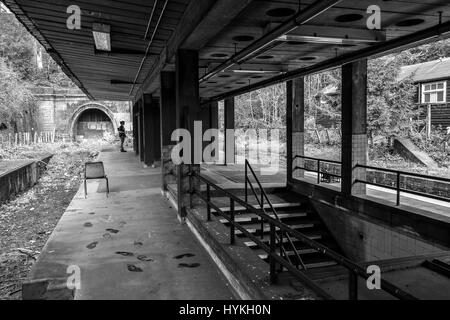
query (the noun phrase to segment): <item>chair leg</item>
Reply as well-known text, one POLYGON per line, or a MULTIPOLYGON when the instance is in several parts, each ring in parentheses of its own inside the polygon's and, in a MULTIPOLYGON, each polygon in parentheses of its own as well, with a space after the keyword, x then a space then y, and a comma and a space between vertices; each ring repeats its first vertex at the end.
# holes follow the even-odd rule
POLYGON ((85 178, 84 180, 84 186, 85 200, 87 197, 87 182, 85 178))
POLYGON ((109 195, 109 182, 108 178, 105 178, 106 180, 107 194, 107 198, 109 195))

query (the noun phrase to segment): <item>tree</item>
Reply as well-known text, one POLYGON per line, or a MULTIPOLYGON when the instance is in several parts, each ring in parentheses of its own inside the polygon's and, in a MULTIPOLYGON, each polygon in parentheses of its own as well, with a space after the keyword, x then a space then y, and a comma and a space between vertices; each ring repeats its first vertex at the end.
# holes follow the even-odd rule
POLYGON ((61 70, 57 63, 47 54, 43 48, 18 21, 12 13, 0 13, 0 57, 2 57, 5 63, 15 71, 21 80, 27 82, 31 85, 36 86, 46 86, 59 87, 62 83, 74 86, 70 80, 61 70), (37 67, 36 60, 36 56, 37 52, 42 53, 42 69, 37 67))
POLYGON ((0 58, 0 118, 7 123, 14 124, 18 118, 22 118, 25 112, 34 112, 34 98, 31 91, 27 87, 24 82, 20 79, 20 75, 6 64, 4 60, 0 58))
POLYGON ((236 126, 243 129, 278 129, 285 126, 286 113, 285 104, 285 96, 286 89, 284 84, 277 84, 267 88, 261 89, 236 97, 236 126))
POLYGON ((411 126, 411 119, 416 118, 419 111, 417 109, 414 102, 414 97, 416 93, 416 88, 410 77, 399 81, 398 78, 401 66, 401 59, 394 56, 389 56, 369 61, 368 69, 368 130, 376 134, 387 135, 408 133, 411 126))
POLYGON ((397 55, 397 60, 403 65, 409 65, 421 63, 440 59, 450 57, 450 39, 446 39, 444 40, 438 41, 404 51, 397 55))

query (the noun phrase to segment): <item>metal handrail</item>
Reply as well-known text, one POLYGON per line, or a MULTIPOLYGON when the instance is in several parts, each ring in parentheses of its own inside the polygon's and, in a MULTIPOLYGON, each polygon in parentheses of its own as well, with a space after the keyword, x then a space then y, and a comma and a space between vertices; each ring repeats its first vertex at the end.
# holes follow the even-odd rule
POLYGON ((318 158, 309 157, 305 156, 297 155, 292 159, 294 160, 298 158, 309 160, 311 160, 315 161, 320 160, 321 162, 328 163, 337 164, 341 165, 341 162, 339 161, 333 160, 329 160, 318 158))
POLYGON ((230 243, 234 245, 234 234, 235 228, 242 232, 247 237, 253 241, 263 250, 268 254, 270 261, 270 278, 273 283, 276 278, 275 269, 273 265, 277 262, 284 267, 295 277, 303 281, 320 296, 325 299, 332 300, 334 298, 297 268, 282 257, 276 253, 272 245, 275 231, 274 225, 271 223, 271 239, 270 246, 268 246, 256 236, 251 233, 234 220, 234 211, 229 215, 225 214, 222 210, 211 201, 209 192, 211 187, 222 193, 233 201, 239 204, 249 211, 263 218, 271 218, 238 197, 203 177, 199 173, 195 172, 192 175, 207 185, 207 197, 203 196, 201 192, 197 190, 195 194, 207 204, 207 217, 208 221, 211 221, 211 214, 210 210, 213 209, 224 218, 227 219, 234 228, 230 228, 230 243))
MULTIPOLYGON (((369 170, 386 172, 394 174, 397 176, 396 186, 395 187, 383 184, 360 179, 356 179, 354 183, 361 183, 369 185, 376 186, 392 190, 397 191, 396 205, 400 207, 401 201, 401 192, 407 193, 441 201, 450 202, 450 198, 435 195, 428 193, 413 190, 404 188, 401 188, 401 176, 406 176, 442 182, 450 184, 450 179, 448 178, 439 177, 409 172, 401 171, 393 169, 375 167, 371 166, 357 164, 354 168, 361 168, 369 170)), ((340 178, 343 176, 320 170, 320 163, 328 163, 342 165, 342 163, 338 161, 321 159, 297 155, 293 158, 293 160, 300 158, 306 160, 317 161, 317 170, 310 169, 303 167, 296 166, 292 171, 301 170, 317 173, 318 175, 318 179, 317 183, 320 184, 320 174, 326 174, 333 177, 340 178)))
MULTIPOLYGON (((358 276, 366 280, 370 277, 364 268, 325 246, 309 238, 300 232, 262 212, 235 195, 217 185, 205 178, 201 176, 199 172, 193 172, 192 175, 207 185, 207 194, 206 198, 199 190, 194 193, 207 204, 208 216, 208 220, 211 221, 210 210, 211 208, 215 209, 217 213, 229 221, 233 228, 230 228, 230 239, 234 240, 234 233, 235 228, 239 230, 246 236, 257 244, 263 250, 269 255, 271 261, 271 265, 270 269, 271 279, 275 278, 273 265, 276 261, 283 266, 294 276, 303 281, 325 299, 333 299, 327 292, 294 266, 287 261, 274 250, 274 241, 275 227, 281 231, 291 235, 306 245, 330 258, 338 264, 348 269, 350 274, 349 280, 349 297, 356 299, 358 287, 354 284, 358 276), (256 236, 249 232, 234 219, 234 209, 230 215, 225 214, 222 210, 211 201, 209 192, 211 187, 222 193, 232 201, 237 203, 249 211, 259 216, 267 221, 271 227, 271 238, 270 247, 265 244, 256 236)), ((417 300, 417 298, 385 280, 381 278, 381 289, 399 299, 410 300, 417 300)))
POLYGON ((323 171, 321 169, 321 164, 324 163, 328 163, 341 165, 341 163, 337 161, 332 160, 328 160, 317 158, 308 157, 306 156, 297 155, 292 159, 294 160, 299 158, 302 159, 306 160, 315 161, 317 162, 317 169, 315 170, 304 167, 296 166, 293 170, 293 171, 300 170, 317 173, 317 184, 321 184, 321 174, 326 174, 326 175, 341 179, 342 177, 343 176, 323 171))
MULTIPOLYGON (((272 212, 278 221, 281 221, 278 214, 269 198, 252 167, 247 159, 245 161, 245 177, 246 181, 245 188, 245 201, 248 202, 247 185, 250 184, 252 192, 260 205, 262 211, 266 214, 264 207, 264 203, 263 199, 265 198, 270 207, 272 212), (260 202, 252 183, 248 175, 248 169, 249 169, 259 188, 261 192, 261 202, 260 202)), ((293 243, 289 235, 287 233, 286 238, 287 240, 297 258, 297 260, 301 265, 304 270, 308 270, 307 269, 297 249, 293 243)), ((278 235, 276 240, 280 241, 280 249, 284 251, 283 240, 278 238, 278 235)), ((264 225, 264 221, 265 220, 261 219, 261 235, 263 235, 264 225)), ((287 259, 290 260, 287 254, 286 252, 287 259)))
POLYGON ((354 167, 357 168, 359 167, 371 170, 383 171, 393 173, 399 173, 404 176, 410 176, 415 177, 432 180, 443 182, 450 183, 450 179, 448 178, 439 177, 426 175, 411 172, 407 172, 398 170, 383 168, 376 167, 364 165, 359 165, 359 164, 354 167))
MULTIPOLYGON (((285 255, 285 257, 288 261, 288 262, 292 264, 292 262, 289 256, 284 248, 283 244, 282 246, 283 240, 281 236, 281 240, 278 236, 276 236, 276 240, 280 243, 280 252, 285 255)), ((264 209, 264 205, 262 201, 261 203, 258 197, 251 181, 248 181, 248 182, 255 197, 260 207, 264 214, 267 214, 265 210, 264 209)), ((261 239, 263 239, 264 235, 264 221, 261 217, 261 239)), ((247 199, 246 202, 248 202, 247 199)))
POLYGON ((413 190, 401 188, 401 177, 404 176, 416 177, 417 178, 431 180, 448 183, 450 184, 450 179, 439 177, 429 176, 421 174, 413 173, 390 169, 381 168, 370 166, 357 164, 354 168, 361 168, 375 171, 379 171, 391 173, 396 175, 396 186, 394 187, 382 184, 359 179, 355 180, 355 183, 361 183, 380 187, 397 191, 396 204, 399 207, 401 203, 401 192, 407 193, 415 195, 429 198, 442 201, 450 202, 450 198, 438 196, 431 194, 413 190))

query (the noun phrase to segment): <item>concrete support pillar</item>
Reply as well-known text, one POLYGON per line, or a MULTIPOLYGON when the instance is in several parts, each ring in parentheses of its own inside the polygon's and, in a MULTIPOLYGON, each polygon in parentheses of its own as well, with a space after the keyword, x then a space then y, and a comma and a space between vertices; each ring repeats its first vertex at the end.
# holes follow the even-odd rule
POLYGON ((154 158, 154 162, 153 165, 157 165, 157 163, 161 161, 162 154, 161 143, 161 136, 160 119, 161 109, 160 104, 158 99, 153 99, 152 102, 152 107, 153 105, 152 112, 152 139, 153 143, 152 144, 154 152, 153 154, 154 158))
POLYGON ((297 179, 304 178, 304 170, 293 170, 297 167, 304 167, 305 163, 304 159, 295 157, 305 155, 304 149, 305 141, 305 105, 304 78, 302 77, 292 81, 289 90, 289 83, 287 93, 292 97, 287 99, 287 103, 291 99, 291 111, 290 109, 292 135, 291 139, 292 169, 292 178, 297 179))
POLYGON ((293 142, 292 144, 293 138, 292 122, 293 120, 293 81, 287 81, 286 84, 286 159, 287 165, 286 163, 287 168, 286 172, 287 178, 287 182, 289 183, 293 182, 293 142))
POLYGON ((210 118, 211 128, 218 129, 219 129, 219 111, 218 102, 212 102, 210 105, 210 118))
POLYGON ((143 111, 144 107, 143 102, 143 98, 141 97, 138 102, 138 106, 139 110, 138 115, 138 134, 139 138, 138 141, 139 153, 139 157, 141 162, 144 162, 144 156, 145 156, 144 152, 145 148, 144 141, 144 113, 143 111))
POLYGON ((235 101, 234 97, 224 100, 224 113, 225 145, 225 165, 230 164, 236 164, 235 147, 235 138, 234 134, 227 134, 227 130, 231 129, 235 130, 235 101))
MULTIPOLYGON (((206 105, 201 109, 202 132, 203 136, 207 130, 212 129, 219 129, 219 124, 218 120, 219 116, 218 111, 218 102, 213 102, 206 105)), ((212 141, 203 141, 203 151, 205 151, 205 148, 209 145, 214 142, 214 140, 212 141)), ((218 148, 216 154, 212 154, 212 157, 215 158, 218 156, 218 148)), ((217 161, 218 159, 214 160, 217 161)))
POLYGON ((132 118, 133 124, 133 149, 136 155, 140 154, 139 153, 138 142, 138 110, 137 103, 134 103, 133 106, 132 118))
POLYGON ((176 114, 177 128, 187 129, 191 134, 191 163, 179 165, 177 169, 178 181, 178 209, 179 215, 182 219, 186 217, 186 208, 191 207, 196 204, 196 197, 192 194, 200 189, 200 184, 197 179, 190 178, 189 172, 200 172, 200 164, 195 164, 195 159, 199 156, 197 153, 201 152, 201 144, 196 146, 195 141, 194 122, 200 119, 199 78, 198 51, 180 49, 177 53, 176 64, 176 114))
POLYGON ((161 145, 161 156, 162 178, 162 190, 167 191, 168 184, 176 184, 176 169, 171 160, 171 153, 175 143, 171 141, 172 134, 177 128, 177 120, 175 116, 177 111, 176 104, 176 76, 175 72, 165 71, 160 74, 161 83, 160 106, 161 111, 160 115, 161 145))
POLYGON ((356 164, 367 165, 368 149, 367 124, 367 59, 353 63, 342 66, 342 193, 349 195, 359 195, 366 194, 366 185, 359 183, 355 185, 355 180, 366 180, 366 169, 355 169, 356 164))
MULTIPOLYGON (((218 102, 212 102, 209 106, 209 117, 210 128, 208 129, 215 129, 219 130, 219 109, 218 102)), ((212 155, 212 156, 215 160, 216 164, 219 160, 219 141, 217 141, 217 146, 216 150, 212 155)))
POLYGON ((151 95, 144 94, 143 99, 143 113, 144 125, 143 129, 144 151, 144 164, 147 166, 154 166, 156 162, 160 161, 161 157, 161 147, 159 139, 160 133, 160 111, 159 104, 157 100, 153 99, 151 95))

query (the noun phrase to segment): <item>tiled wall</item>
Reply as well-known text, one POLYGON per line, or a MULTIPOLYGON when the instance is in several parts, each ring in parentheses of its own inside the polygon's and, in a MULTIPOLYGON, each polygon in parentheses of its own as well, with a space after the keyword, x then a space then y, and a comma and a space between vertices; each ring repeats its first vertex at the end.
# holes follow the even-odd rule
MULTIPOLYGON (((353 167, 358 164, 363 165, 367 165, 368 139, 367 134, 362 134, 358 135, 352 135, 352 165, 353 167)), ((357 168, 353 170, 353 179, 363 180, 366 180, 366 170, 362 168, 357 168)), ((366 185, 360 183, 354 185, 352 189, 352 194, 366 194, 366 185)))
MULTIPOLYGON (((299 155, 303 156, 304 154, 304 133, 302 132, 295 132, 292 136, 292 148, 293 158, 295 158, 295 156, 299 155)), ((293 169, 298 166, 299 167, 304 167, 304 159, 298 158, 297 158, 293 160, 293 169)), ((294 171, 293 172, 293 177, 294 179, 303 178, 304 176, 304 170, 296 170, 294 171)))
POLYGON ((350 259, 360 262, 397 258, 408 257, 439 252, 446 249, 422 240, 417 236, 407 235, 405 231, 401 231, 364 219, 352 214, 337 210, 321 204, 314 204, 319 214, 343 250, 350 259))

